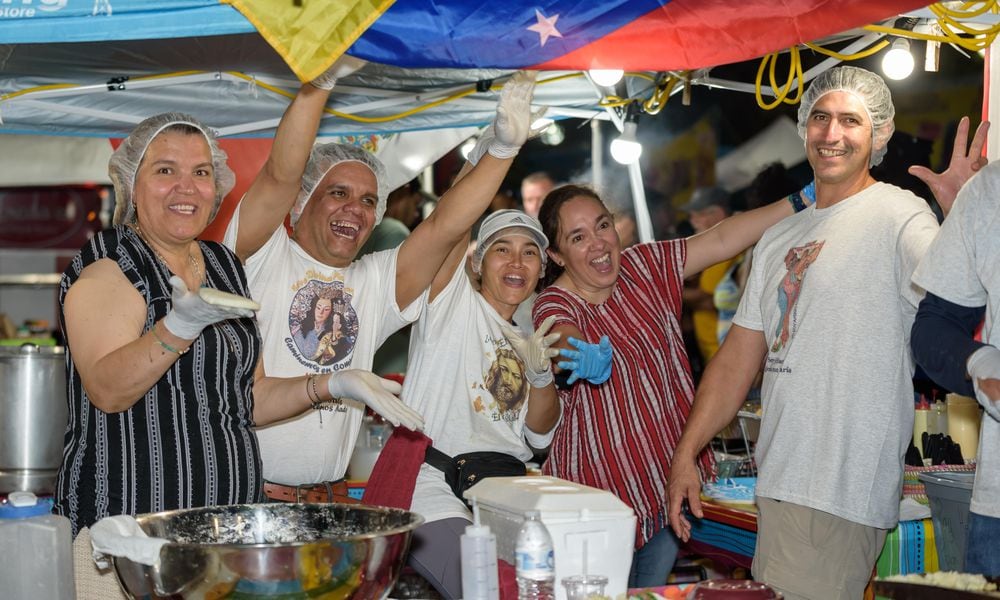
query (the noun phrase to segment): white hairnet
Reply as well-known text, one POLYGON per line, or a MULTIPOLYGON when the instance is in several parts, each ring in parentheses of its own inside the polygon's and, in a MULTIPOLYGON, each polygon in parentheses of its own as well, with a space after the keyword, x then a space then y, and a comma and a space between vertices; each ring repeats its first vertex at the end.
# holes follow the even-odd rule
POLYGON ((301 188, 297 199, 290 212, 290 222, 294 229, 307 203, 322 180, 331 169, 342 162, 352 161, 361 163, 370 169, 375 176, 377 184, 377 205, 375 211, 375 225, 381 221, 386 209, 386 202, 389 192, 385 167, 377 157, 360 147, 354 145, 335 143, 314 146, 302 177, 301 188))
POLYGON ((851 93, 860 100, 866 110, 872 126, 872 151, 869 166, 875 166, 881 162, 887 150, 887 144, 894 131, 894 108, 890 92, 883 79, 878 75, 865 69, 849 66, 841 66, 829 70, 819 75, 805 92, 798 110, 798 133, 805 140, 808 120, 815 104, 821 97, 831 92, 840 91, 851 93))
POLYGON ((109 161, 108 171, 114 187, 116 204, 113 219, 114 225, 135 223, 136 213, 133 195, 136 174, 148 147, 155 137, 165 130, 173 126, 190 126, 200 131, 204 136, 209 146, 212 159, 216 192, 215 203, 209 221, 214 218, 224 197, 235 186, 235 175, 227 164, 227 154, 219 146, 212 130, 190 115, 179 113, 163 113, 146 119, 139 123, 113 153, 109 161))

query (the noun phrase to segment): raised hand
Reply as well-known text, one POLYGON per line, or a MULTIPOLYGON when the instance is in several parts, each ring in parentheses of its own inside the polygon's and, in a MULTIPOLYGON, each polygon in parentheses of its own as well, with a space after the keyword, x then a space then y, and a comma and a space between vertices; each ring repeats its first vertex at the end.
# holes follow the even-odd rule
POLYGON ((495 119, 481 134, 474 149, 470 152, 468 160, 475 165, 487 152, 493 156, 502 159, 511 158, 517 154, 521 146, 531 137, 541 132, 545 127, 533 131, 530 126, 545 113, 544 109, 531 113, 531 102, 534 89, 536 72, 519 71, 506 82, 501 91, 495 119))
POLYGON ((349 75, 364 67, 368 62, 345 54, 339 58, 325 71, 309 83, 315 87, 324 90, 332 90, 338 79, 349 75))
POLYGON ((349 398, 363 403, 395 426, 402 426, 415 431, 423 428, 423 417, 405 404, 397 397, 402 388, 397 382, 382 378, 370 372, 359 369, 348 369, 330 374, 327 383, 328 392, 335 398, 349 398))
POLYGON ((551 369, 551 359, 559 355, 559 350, 550 347, 562 336, 558 333, 547 334, 555 320, 555 316, 549 316, 531 336, 524 336, 512 327, 504 325, 504 333, 511 346, 525 364, 526 376, 530 384, 534 387, 544 387, 553 382, 553 377, 551 369))
POLYGON ((951 157, 948 167, 943 173, 938 174, 923 166, 911 166, 907 171, 912 175, 922 180, 931 190, 945 215, 949 213, 959 190, 977 171, 987 164, 987 160, 982 154, 987 137, 990 122, 984 121, 978 126, 970 147, 966 148, 970 123, 969 117, 963 117, 958 125, 951 157))
POLYGON ((613 349, 608 336, 602 336, 598 344, 593 344, 571 337, 567 338, 568 343, 578 350, 561 349, 559 354, 570 360, 558 362, 558 366, 562 369, 572 371, 567 383, 572 384, 581 378, 594 384, 602 384, 610 377, 613 349))

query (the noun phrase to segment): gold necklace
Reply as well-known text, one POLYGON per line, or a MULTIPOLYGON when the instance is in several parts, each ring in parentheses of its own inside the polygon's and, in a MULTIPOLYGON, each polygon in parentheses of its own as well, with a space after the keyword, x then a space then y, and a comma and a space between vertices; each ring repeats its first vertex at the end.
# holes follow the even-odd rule
MULTIPOLYGON (((138 235, 149 247, 160 262, 170 271, 169 263, 166 260, 157 250, 150 241, 146 238, 139 225, 136 222, 133 227, 138 235)), ((203 274, 200 266, 197 260, 189 249, 187 257, 188 261, 195 273, 195 279, 198 284, 202 283, 203 274)))

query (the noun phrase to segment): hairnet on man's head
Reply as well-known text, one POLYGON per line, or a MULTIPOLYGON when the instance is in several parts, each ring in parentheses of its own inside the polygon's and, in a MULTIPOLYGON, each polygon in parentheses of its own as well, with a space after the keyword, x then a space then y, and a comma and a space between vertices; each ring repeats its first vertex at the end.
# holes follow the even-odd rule
POLYGON ((146 119, 139 123, 113 153, 108 168, 115 192, 115 210, 113 218, 113 225, 130 224, 136 222, 136 212, 134 192, 136 174, 150 143, 162 132, 174 126, 188 126, 199 130, 205 138, 210 149, 214 175, 215 191, 215 203, 209 221, 214 218, 223 199, 235 185, 235 175, 227 164, 227 154, 219 146, 213 131, 191 115, 179 113, 163 113, 146 119))
POLYGON ((814 79, 804 94, 798 110, 798 132, 802 138, 806 140, 806 129, 810 115, 817 101, 823 96, 831 92, 840 91, 852 94, 864 105, 872 126, 872 151, 869 166, 875 166, 881 162, 887 150, 887 144, 894 130, 894 108, 890 91, 882 78, 873 72, 860 68, 849 66, 841 66, 826 71, 814 79))
POLYGON ((375 225, 381 221, 386 209, 386 202, 389 192, 385 167, 377 157, 360 147, 347 144, 330 143, 314 146, 302 177, 301 187, 297 198, 290 212, 290 222, 294 229, 307 203, 322 180, 331 169, 341 163, 351 161, 358 162, 369 168, 375 176, 377 184, 377 204, 375 212, 375 225))

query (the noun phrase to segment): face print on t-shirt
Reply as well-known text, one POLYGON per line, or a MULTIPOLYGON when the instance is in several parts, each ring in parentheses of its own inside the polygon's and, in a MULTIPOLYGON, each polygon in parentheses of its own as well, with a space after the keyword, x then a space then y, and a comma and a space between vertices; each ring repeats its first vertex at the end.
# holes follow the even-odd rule
POLYGON ((299 362, 311 369, 338 371, 350 365, 350 359, 357 339, 358 325, 357 315, 351 303, 352 295, 346 291, 342 281, 327 282, 311 279, 301 286, 294 296, 289 311, 289 326, 291 338, 286 339, 286 345, 299 362))
MULTIPOLYGON (((491 420, 510 422, 516 421, 528 396, 529 385, 525 377, 523 363, 510 347, 499 347, 494 350, 492 362, 484 376, 482 385, 494 400, 486 404, 483 397, 477 397, 474 402, 474 408, 477 413, 486 413, 491 420)), ((505 345, 507 340, 503 339, 505 345)))

